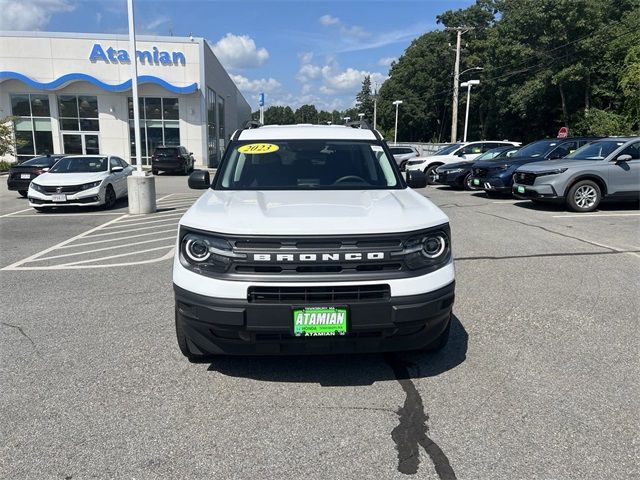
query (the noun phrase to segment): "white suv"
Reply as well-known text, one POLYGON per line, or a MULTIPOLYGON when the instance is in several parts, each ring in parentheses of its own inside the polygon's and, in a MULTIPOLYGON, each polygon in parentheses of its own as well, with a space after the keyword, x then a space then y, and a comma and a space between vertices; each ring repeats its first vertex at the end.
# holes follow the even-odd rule
POLYGON ((235 132, 212 183, 206 170, 191 173, 189 187, 207 190, 181 218, 173 272, 177 340, 182 353, 191 360, 199 360, 215 354, 292 354, 365 352, 443 348, 448 338, 454 294, 454 271, 448 218, 437 206, 411 188, 423 188, 427 182, 422 172, 410 172, 405 183, 382 137, 362 123, 358 129, 351 126, 255 126, 235 132))
POLYGON ((456 163, 463 161, 472 161, 481 154, 489 150, 500 147, 509 146, 520 146, 521 142, 503 141, 475 141, 477 142, 457 143, 449 145, 429 156, 424 156, 408 160, 406 167, 406 171, 419 170, 425 173, 429 185, 435 185, 437 182, 437 176, 436 169, 442 165, 456 163))

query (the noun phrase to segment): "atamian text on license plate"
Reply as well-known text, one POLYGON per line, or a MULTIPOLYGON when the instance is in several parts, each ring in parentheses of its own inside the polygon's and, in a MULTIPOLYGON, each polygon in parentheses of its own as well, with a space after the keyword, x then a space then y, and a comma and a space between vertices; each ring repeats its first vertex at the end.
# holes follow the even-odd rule
POLYGON ((329 307, 311 307, 307 308, 298 308, 293 310, 293 323, 295 336, 332 336, 345 335, 347 331, 347 308, 329 307))

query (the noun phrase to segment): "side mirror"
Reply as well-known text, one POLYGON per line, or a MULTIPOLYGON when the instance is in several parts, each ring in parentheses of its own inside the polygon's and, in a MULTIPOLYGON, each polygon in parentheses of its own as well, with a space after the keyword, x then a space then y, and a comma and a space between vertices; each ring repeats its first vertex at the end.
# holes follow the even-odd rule
POLYGON ((406 181, 409 187, 416 189, 419 188, 425 188, 427 185, 427 179, 425 175, 422 171, 418 170, 407 170, 406 181))
POLYGON ((205 170, 197 170, 190 174, 188 180, 188 184, 189 188, 194 189, 208 189, 211 183, 210 178, 209 172, 205 170))
POLYGON ((114 173, 122 172, 125 169, 121 166, 116 166, 111 168, 111 172, 114 173))
POLYGON ((632 156, 628 154, 625 154, 618 156, 615 160, 616 163, 623 162, 628 162, 626 161, 632 160, 632 156))

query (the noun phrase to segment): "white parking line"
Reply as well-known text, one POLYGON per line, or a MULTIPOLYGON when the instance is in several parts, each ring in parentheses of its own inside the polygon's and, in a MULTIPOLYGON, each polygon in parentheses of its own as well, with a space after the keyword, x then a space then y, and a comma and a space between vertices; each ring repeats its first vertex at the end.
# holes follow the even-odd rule
MULTIPOLYGON (((106 268, 147 264, 154 263, 170 259, 174 256, 174 248, 172 248, 164 255, 157 258, 127 262, 96 265, 67 265, 45 266, 21 267, 14 268, 11 270, 50 270, 73 269, 83 269, 106 268)), ((8 268, 6 267, 0 270, 5 270, 8 268)))
MULTIPOLYGON (((185 213, 183 212, 173 212, 169 213, 163 213, 155 215, 152 216, 154 217, 146 217, 147 218, 151 218, 155 219, 172 217, 177 216, 181 216, 185 213)), ((120 224, 125 224, 129 225, 133 222, 137 222, 143 219, 144 217, 134 216, 129 217, 131 218, 118 222, 120 224)))
POLYGON ((0 219, 1 218, 12 216, 28 211, 33 211, 33 209, 32 208, 29 208, 21 210, 6 214, 0 215, 0 219))
MULTIPOLYGON (((93 253, 117 248, 119 249, 131 247, 134 247, 138 245, 168 240, 175 240, 175 236, 166 237, 153 239, 124 245, 119 244, 101 248, 96 249, 92 249, 89 253, 93 253)), ((66 257, 86 254, 89 252, 83 251, 79 252, 76 252, 65 254, 56 255, 47 257, 40 257, 32 261, 43 261, 66 257)))
POLYGON ((130 252, 93 259, 85 260, 61 265, 62 267, 71 266, 106 260, 145 253, 154 251, 163 250, 169 248, 173 250, 174 246, 172 245, 170 246, 165 246, 159 247, 143 250, 130 252))
POLYGON ((37 258, 50 252, 56 249, 66 245, 78 239, 87 237, 89 234, 117 221, 118 219, 127 217, 127 215, 123 215, 123 216, 116 218, 105 223, 99 226, 93 228, 85 232, 70 238, 62 242, 30 256, 25 259, 21 260, 3 268, 0 270, 16 270, 19 266, 32 261, 37 258))
MULTIPOLYGON (((156 235, 166 233, 171 233, 176 231, 176 227, 166 230, 149 232, 147 233, 140 234, 114 238, 89 242, 62 246, 57 249, 75 248, 74 247, 86 246, 105 243, 116 241, 124 240, 146 236, 152 235, 156 235)), ((174 236, 170 238, 175 238, 174 236)))
MULTIPOLYGON (((127 230, 121 230, 105 233, 99 234, 87 235, 86 238, 93 238, 106 236, 113 235, 117 235, 121 233, 133 232, 136 231, 153 229, 158 228, 165 227, 168 225, 154 225, 156 226, 146 227, 140 227, 127 230)), ((177 228, 177 223, 176 221, 176 227, 174 228, 177 228)))
POLYGON ((638 213, 597 213, 591 214, 587 213, 579 214, 572 214, 554 215, 553 218, 581 218, 604 217, 615 217, 636 216, 640 216, 640 212, 638 213))
POLYGON ((106 227, 102 230, 110 230, 120 228, 126 228, 134 226, 142 225, 146 225, 159 223, 163 223, 170 222, 174 223, 177 220, 174 218, 164 218, 162 219, 152 220, 135 223, 128 223, 123 225, 119 225, 119 224, 106 227))

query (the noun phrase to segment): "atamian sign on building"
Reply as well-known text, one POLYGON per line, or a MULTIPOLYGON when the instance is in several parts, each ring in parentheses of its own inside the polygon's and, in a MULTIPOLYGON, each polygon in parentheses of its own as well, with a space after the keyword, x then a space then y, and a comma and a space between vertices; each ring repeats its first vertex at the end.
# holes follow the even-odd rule
MULTIPOLYGON (((118 155, 130 161, 134 151, 133 140, 130 65, 132 59, 127 36, 121 35, 29 32, 0 33, 0 117, 16 116, 16 136, 19 140, 18 159, 23 160, 44 153, 101 153, 118 155)), ((143 160, 147 164, 154 149, 161 145, 181 145, 193 153, 198 164, 213 166, 217 163, 233 131, 250 119, 251 109, 204 39, 198 38, 139 36, 135 57, 139 67, 142 149, 143 160)))

